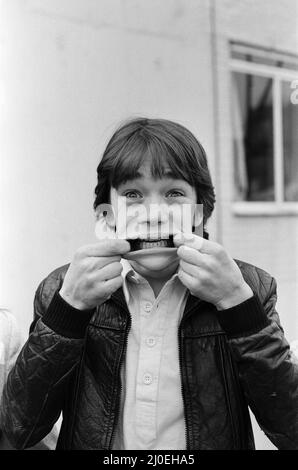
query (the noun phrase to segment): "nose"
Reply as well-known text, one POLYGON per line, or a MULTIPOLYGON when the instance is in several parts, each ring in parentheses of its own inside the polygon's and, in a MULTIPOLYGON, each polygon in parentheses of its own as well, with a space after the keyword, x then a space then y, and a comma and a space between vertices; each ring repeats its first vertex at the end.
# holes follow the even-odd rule
POLYGON ((168 222, 168 215, 167 204, 160 198, 156 197, 149 200, 151 201, 147 201, 146 207, 147 213, 147 227, 149 231, 153 229, 159 228, 168 222))

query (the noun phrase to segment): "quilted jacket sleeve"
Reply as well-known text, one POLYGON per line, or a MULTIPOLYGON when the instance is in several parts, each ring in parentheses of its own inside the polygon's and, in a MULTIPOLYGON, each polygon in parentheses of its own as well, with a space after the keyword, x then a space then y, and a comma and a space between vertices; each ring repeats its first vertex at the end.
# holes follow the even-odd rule
POLYGON ((66 396, 68 384, 79 363, 84 342, 84 334, 92 312, 81 312, 71 308, 58 295, 59 283, 55 276, 51 275, 38 288, 35 298, 35 317, 28 340, 23 347, 9 375, 2 397, 0 422, 3 430, 13 447, 20 449, 30 447, 45 437, 50 431, 60 415, 66 396))
POLYGON ((298 450, 298 360, 291 350, 289 344, 285 338, 275 306, 277 301, 276 282, 269 274, 256 268, 254 272, 254 279, 246 279, 254 291, 254 296, 238 306, 219 312, 219 319, 228 336, 231 349, 238 366, 239 374, 247 401, 261 428, 278 449, 298 450))

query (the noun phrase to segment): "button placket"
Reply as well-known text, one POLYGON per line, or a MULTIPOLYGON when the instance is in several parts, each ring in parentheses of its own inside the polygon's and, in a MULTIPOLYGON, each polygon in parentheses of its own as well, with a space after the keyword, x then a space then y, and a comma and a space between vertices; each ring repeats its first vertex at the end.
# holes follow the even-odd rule
MULTIPOLYGON (((145 281, 138 286, 132 283, 130 286, 134 295, 131 296, 133 345, 127 359, 128 369, 131 365, 133 373, 136 366, 134 377, 129 378, 130 390, 135 390, 134 403, 130 403, 126 410, 127 419, 124 423, 124 428, 131 442, 140 444, 144 446, 151 444, 153 439, 156 439, 159 422, 157 413, 159 400, 159 393, 162 400, 166 400, 169 387, 177 395, 176 399, 178 405, 176 414, 180 420, 180 412, 183 408, 182 399, 180 389, 176 392, 176 386, 180 386, 180 377, 176 378, 175 373, 177 360, 176 355, 176 337, 172 333, 176 328, 178 314, 177 310, 180 305, 178 298, 179 288, 174 296, 170 289, 165 289, 158 298, 154 297, 152 290, 145 281), (174 358, 163 363, 160 358, 164 349, 166 352, 165 357, 174 358), (132 415, 134 419, 135 429, 131 425, 132 415), (159 375, 166 370, 165 375, 159 375), (166 381, 162 378, 166 376, 166 381), (131 387, 132 383, 135 387, 131 387)), ((181 436, 184 431, 184 421, 181 425, 181 436)), ((185 448, 182 442, 181 448, 185 448)))

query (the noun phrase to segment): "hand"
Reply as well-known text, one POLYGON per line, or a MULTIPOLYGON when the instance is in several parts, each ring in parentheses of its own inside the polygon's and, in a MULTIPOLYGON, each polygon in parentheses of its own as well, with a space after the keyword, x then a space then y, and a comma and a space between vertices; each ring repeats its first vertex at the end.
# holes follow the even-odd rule
POLYGON ((122 266, 120 262, 122 255, 130 250, 130 244, 125 240, 116 239, 114 240, 104 240, 94 244, 82 247, 78 249, 66 274, 64 280, 60 293, 61 297, 70 305, 80 310, 92 309, 101 304, 109 298, 111 294, 119 288, 122 284, 122 275, 121 277, 122 266))
POLYGON ((177 234, 174 238, 174 244, 179 247, 177 253, 180 258, 180 266, 178 272, 178 276, 183 284, 189 289, 192 294, 202 299, 215 305, 218 310, 222 310, 227 309, 239 304, 253 296, 253 292, 245 281, 239 268, 235 262, 220 244, 205 239, 193 234, 177 234))

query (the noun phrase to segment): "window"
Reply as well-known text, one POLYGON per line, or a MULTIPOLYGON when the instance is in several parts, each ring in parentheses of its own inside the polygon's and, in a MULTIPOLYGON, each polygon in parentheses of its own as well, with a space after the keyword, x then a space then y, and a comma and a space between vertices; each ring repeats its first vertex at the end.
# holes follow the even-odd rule
POLYGON ((291 101, 293 90, 291 83, 298 78, 298 61, 297 57, 264 51, 233 43, 231 65, 233 141, 235 201, 242 202, 242 207, 246 206, 255 207, 262 202, 262 208, 268 208, 268 202, 271 208, 287 209, 292 203, 298 213, 298 105, 291 101))

